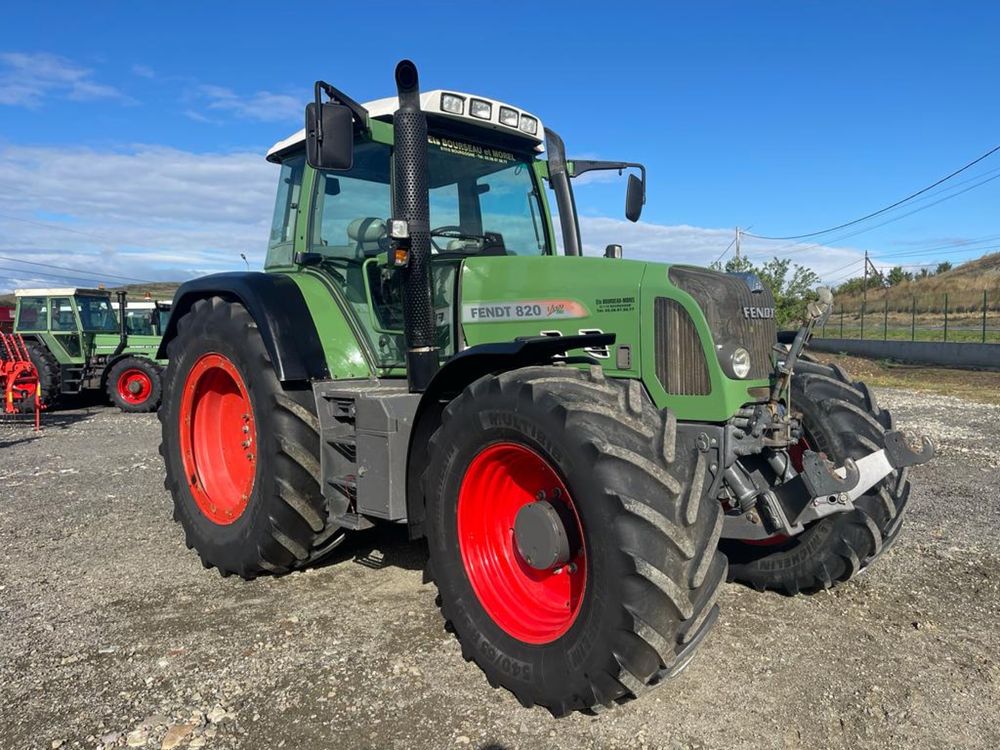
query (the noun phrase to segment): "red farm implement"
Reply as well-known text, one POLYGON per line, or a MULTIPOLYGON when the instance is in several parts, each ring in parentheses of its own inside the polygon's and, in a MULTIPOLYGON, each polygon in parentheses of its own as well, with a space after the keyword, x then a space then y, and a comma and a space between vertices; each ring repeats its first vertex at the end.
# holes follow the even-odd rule
POLYGON ((34 416, 35 430, 39 430, 40 422, 41 398, 38 374, 30 358, 25 342, 20 335, 0 332, 0 392, 3 398, 3 413, 9 415, 32 411, 34 416))

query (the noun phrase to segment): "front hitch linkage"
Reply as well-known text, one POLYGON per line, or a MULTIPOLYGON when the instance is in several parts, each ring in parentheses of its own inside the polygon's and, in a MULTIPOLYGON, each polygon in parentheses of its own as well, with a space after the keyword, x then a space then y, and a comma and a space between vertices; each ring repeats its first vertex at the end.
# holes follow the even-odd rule
POLYGON ((894 471, 930 461, 936 451, 928 438, 922 437, 920 450, 912 449, 901 431, 891 430, 885 433, 885 447, 857 460, 847 459, 842 467, 835 468, 823 455, 808 450, 803 453, 803 470, 791 479, 761 493, 756 503, 763 520, 749 513, 725 516, 724 535, 730 538, 761 539, 778 534, 793 536, 802 532, 807 524, 833 514, 854 510, 854 502, 894 471))

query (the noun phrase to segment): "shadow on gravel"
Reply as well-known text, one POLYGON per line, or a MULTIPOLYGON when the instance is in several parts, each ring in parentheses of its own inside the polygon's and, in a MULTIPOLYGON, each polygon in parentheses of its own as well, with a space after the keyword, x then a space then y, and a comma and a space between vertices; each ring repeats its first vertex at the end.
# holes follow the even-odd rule
POLYGON ((37 438, 36 434, 32 433, 23 437, 2 439, 0 437, 0 449, 8 448, 17 445, 31 442, 37 438))
POLYGON ((386 523, 376 525, 374 528, 358 532, 348 532, 344 542, 327 557, 315 565, 317 569, 340 564, 349 561, 373 569, 395 567, 407 570, 422 570, 426 567, 427 555, 426 546, 423 540, 409 541, 407 526, 386 523))

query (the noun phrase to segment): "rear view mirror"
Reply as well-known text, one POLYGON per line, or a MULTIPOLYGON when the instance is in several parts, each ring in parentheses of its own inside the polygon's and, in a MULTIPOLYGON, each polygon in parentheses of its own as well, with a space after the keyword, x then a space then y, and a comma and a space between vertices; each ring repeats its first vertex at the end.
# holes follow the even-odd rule
POLYGON ((627 189, 625 207, 625 215, 628 220, 635 223, 640 217, 645 199, 645 189, 644 182, 633 174, 629 174, 627 185, 627 189))
POLYGON ((311 103, 306 106, 305 115, 306 153, 308 164, 317 170, 349 170, 353 165, 353 115, 351 109, 346 105, 330 103, 321 104, 311 103))

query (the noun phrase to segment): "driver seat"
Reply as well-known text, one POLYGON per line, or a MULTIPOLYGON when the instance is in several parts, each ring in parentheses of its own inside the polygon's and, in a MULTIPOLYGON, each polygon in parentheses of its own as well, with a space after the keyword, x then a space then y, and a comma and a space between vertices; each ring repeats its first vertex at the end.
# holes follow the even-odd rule
POLYGON ((381 219, 374 217, 365 217, 352 220, 347 229, 349 245, 353 247, 357 258, 363 258, 376 255, 383 250, 383 241, 387 235, 386 223, 381 219))

